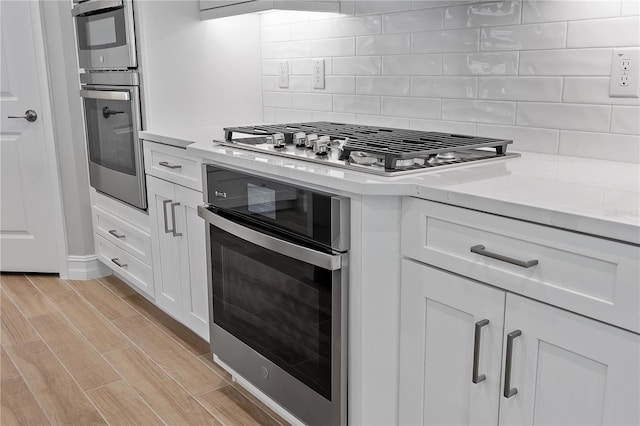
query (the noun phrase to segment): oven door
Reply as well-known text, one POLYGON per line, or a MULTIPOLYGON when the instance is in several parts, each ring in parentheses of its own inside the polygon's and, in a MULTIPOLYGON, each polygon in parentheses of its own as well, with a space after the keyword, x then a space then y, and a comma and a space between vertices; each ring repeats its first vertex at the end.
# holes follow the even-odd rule
POLYGON ((346 359, 347 351, 346 328, 347 282, 346 265, 347 255, 343 253, 320 251, 262 231, 254 224, 238 222, 243 220, 200 205, 198 212, 206 221, 212 352, 239 374, 304 422, 310 424, 346 424, 346 359))
POLYGON ((142 150, 142 144, 138 137, 140 126, 140 107, 138 87, 85 86, 79 93, 83 99, 88 151, 90 180, 91 186, 97 190, 141 209, 147 209, 142 150))
POLYGON ((131 0, 89 0, 75 5, 72 11, 76 24, 79 66, 87 70, 98 69, 124 69, 137 67, 133 14, 131 0))

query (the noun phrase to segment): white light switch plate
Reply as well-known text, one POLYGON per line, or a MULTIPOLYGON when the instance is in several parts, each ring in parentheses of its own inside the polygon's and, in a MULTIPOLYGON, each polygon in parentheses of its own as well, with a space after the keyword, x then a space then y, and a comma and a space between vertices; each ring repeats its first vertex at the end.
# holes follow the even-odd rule
POLYGON ((325 89, 325 64, 324 59, 313 59, 313 88, 318 89, 325 89))
POLYGON ((614 49, 612 59, 610 83, 610 97, 634 97, 636 98, 640 96, 640 49, 614 49))
POLYGON ((278 87, 283 88, 289 88, 289 64, 287 60, 283 60, 278 62, 278 87))

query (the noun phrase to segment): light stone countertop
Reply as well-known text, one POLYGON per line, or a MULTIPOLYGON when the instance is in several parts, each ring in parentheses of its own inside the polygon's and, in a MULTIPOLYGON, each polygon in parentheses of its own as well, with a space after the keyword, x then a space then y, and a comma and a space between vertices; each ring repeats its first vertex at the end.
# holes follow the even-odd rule
POLYGON ((521 157, 505 159, 397 177, 387 177, 374 175, 216 145, 214 139, 220 140, 224 137, 223 126, 164 131, 141 131, 140 138, 184 148, 193 155, 230 167, 305 184, 362 195, 385 195, 412 196, 533 222, 636 244, 640 244, 640 165, 636 164, 523 152, 521 157))

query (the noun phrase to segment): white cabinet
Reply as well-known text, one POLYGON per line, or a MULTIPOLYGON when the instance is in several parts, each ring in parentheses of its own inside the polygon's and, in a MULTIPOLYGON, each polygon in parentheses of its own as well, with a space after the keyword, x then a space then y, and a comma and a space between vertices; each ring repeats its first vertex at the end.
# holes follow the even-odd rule
POLYGON ((248 13, 264 11, 273 9, 284 10, 294 10, 324 12, 346 12, 344 7, 341 11, 340 1, 336 0, 246 0, 242 1, 236 0, 200 0, 201 19, 211 19, 248 13))
POLYGON ((408 260, 402 261, 401 325, 400 424, 556 424, 639 424, 640 376, 640 335, 473 281, 469 279, 408 260))
POLYGON ((552 424, 556 425, 597 424, 640 424, 640 326, 639 315, 640 247, 429 201, 408 198, 403 201, 401 305, 399 412, 399 424, 552 424))

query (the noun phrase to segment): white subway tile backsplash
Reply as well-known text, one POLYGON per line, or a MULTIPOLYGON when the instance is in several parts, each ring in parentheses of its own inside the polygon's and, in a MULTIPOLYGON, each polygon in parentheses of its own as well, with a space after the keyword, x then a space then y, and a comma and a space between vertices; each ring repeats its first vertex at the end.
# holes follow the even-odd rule
POLYGON ((289 75, 289 84, 287 88, 282 88, 276 87, 276 91, 297 92, 311 92, 312 85, 312 81, 311 76, 303 76, 289 75))
POLYGON ((553 49, 564 48, 566 40, 567 22, 560 22, 558 23, 536 24, 505 27, 485 28, 481 29, 480 40, 480 49, 484 51, 499 50, 520 50, 553 49))
POLYGON ((397 128, 408 128, 410 124, 409 118, 404 118, 383 116, 361 115, 356 115, 356 124, 366 125, 386 127, 397 128))
POLYGON ((271 123, 275 122, 275 108, 265 107, 263 109, 263 118, 264 122, 271 123))
POLYGON ((279 92, 263 92, 263 106, 270 107, 274 107, 287 108, 291 107, 291 93, 279 92))
POLYGON ((610 129, 612 133, 619 133, 639 135, 640 133, 640 107, 632 106, 612 106, 611 129, 610 129))
POLYGON ((290 39, 290 29, 289 25, 278 25, 274 26, 261 26, 261 42, 266 43, 272 42, 289 41, 290 39))
POLYGON ((382 25, 380 16, 366 16, 362 17, 344 18, 331 21, 331 37, 345 37, 381 34, 381 29, 382 25))
POLYGON ((640 17, 638 16, 620 18, 570 22, 568 26, 567 39, 567 43, 566 47, 571 48, 600 47, 613 47, 636 46, 640 43, 640 17))
POLYGON ((422 119, 412 119, 410 121, 410 128, 416 130, 430 131, 459 134, 472 135, 476 135, 476 123, 438 120, 422 119))
POLYGON ((356 3, 356 12, 358 15, 371 14, 379 14, 411 9, 411 1, 407 0, 358 0, 356 3))
POLYGON ((332 95, 328 94, 294 93, 291 99, 291 106, 296 109, 316 110, 323 111, 332 111, 332 95))
POLYGON ((363 76, 358 76, 356 79, 356 93, 360 95, 390 95, 405 96, 409 95, 411 82, 410 77, 406 76, 401 77, 363 76))
POLYGON ((632 135, 618 135, 606 133, 580 132, 578 131, 560 131, 560 137, 559 154, 564 155, 593 158, 616 161, 631 162, 637 163, 640 162, 640 136, 632 135))
MULTIPOLYGON (((314 58, 302 58, 298 59, 294 59, 290 60, 290 75, 306 75, 311 76, 313 71, 313 64, 314 58)), ((325 66, 325 74, 332 74, 332 60, 329 58, 324 60, 325 66)))
POLYGON ((619 16, 621 7, 620 0, 584 1, 562 0, 530 0, 524 2, 522 13, 522 23, 537 22, 545 22, 564 21, 599 18, 619 16))
POLYGON ((508 139, 513 140, 513 144, 510 144, 507 150, 538 152, 550 154, 557 154, 559 142, 559 130, 537 128, 478 124, 476 134, 480 136, 503 139, 508 139))
POLYGON ((354 56, 356 53, 356 47, 354 38, 349 37, 349 38, 326 39, 318 40, 314 40, 310 42, 310 52, 312 57, 333 56, 354 56))
POLYGON ((261 21, 261 26, 266 26, 288 24, 302 21, 306 21, 309 14, 308 12, 298 11, 293 11, 280 10, 276 11, 272 11, 263 13, 260 15, 261 21))
POLYGON ((329 38, 331 34, 331 26, 329 22, 325 21, 319 21, 315 22, 303 22, 291 24, 290 28, 291 40, 305 40, 329 38))
POLYGON ((313 120, 313 115, 311 111, 298 110, 292 109, 284 109, 276 108, 275 111, 275 121, 279 123, 288 122, 307 122, 313 120))
POLYGON ((480 53, 458 54, 447 54, 443 55, 443 75, 516 75, 518 72, 518 52, 482 52, 480 53))
POLYGON ((414 118, 436 119, 440 118, 441 104, 441 100, 428 98, 404 97, 382 97, 382 115, 389 116, 396 116, 414 118))
POLYGON ((261 46, 261 58, 264 59, 270 59, 274 57, 274 49, 273 44, 267 43, 263 43, 261 46))
POLYGON ((622 0, 621 11, 621 15, 624 16, 640 15, 640 1, 636 0, 622 0))
POLYGON ((382 16, 382 31, 386 34, 441 30, 443 27, 443 9, 424 9, 422 10, 411 10, 403 12, 388 14, 382 16))
POLYGON ((292 41, 288 42, 275 43, 273 44, 274 52, 274 58, 283 58, 304 57, 308 57, 310 54, 310 49, 309 42, 305 41, 292 41))
POLYGON ((483 99, 509 100, 524 101, 543 101, 560 102, 562 95, 562 77, 479 77, 479 83, 478 98, 483 99))
POLYGON ((435 31, 415 33, 411 34, 411 53, 438 53, 442 52, 446 53, 455 52, 473 52, 478 51, 479 33, 479 29, 467 29, 463 30, 457 30, 435 31))
POLYGON ((361 114, 371 114, 376 115, 380 114, 380 109, 381 101, 379 96, 344 95, 333 95, 334 111, 361 114))
POLYGON ((438 54, 424 54, 422 55, 398 55, 386 56, 382 58, 383 70, 384 75, 442 75, 442 55, 438 54))
POLYGON ((412 85, 411 96, 439 98, 461 98, 472 99, 477 97, 477 91, 478 81, 476 77, 449 77, 444 76, 440 77, 412 77, 412 85))
POLYGON ((564 77, 563 90, 563 102, 574 103, 609 104, 632 105, 640 105, 640 98, 622 98, 609 96, 610 77, 564 77))
POLYGON ((265 91, 275 91, 277 86, 277 76, 263 75, 262 80, 262 90, 265 91))
POLYGON ((611 107, 602 105, 561 104, 559 103, 540 103, 523 102, 518 103, 516 125, 539 127, 557 129, 572 130, 601 131, 605 132, 609 130, 609 123, 611 107))
POLYGON ((313 121, 328 121, 353 124, 356 123, 356 114, 334 112, 322 111, 313 111, 313 121))
POLYGON ((342 57, 333 59, 333 73, 339 75, 381 75, 381 65, 382 61, 380 56, 360 56, 358 57, 342 57))
POLYGON ((521 4, 520 0, 504 1, 447 7, 444 12, 444 28, 466 28, 488 26, 510 25, 519 23, 521 14, 521 4))
POLYGON ((262 74, 265 75, 274 75, 274 76, 278 74, 278 62, 280 61, 273 59, 266 59, 262 60, 262 74))
POLYGON ((519 71, 520 75, 560 75, 569 76, 592 75, 609 75, 612 54, 610 49, 569 49, 565 50, 531 51, 520 52, 520 62, 519 71))
POLYGON ((461 121, 470 121, 486 123, 507 124, 514 124, 516 107, 515 102, 480 101, 468 100, 442 100, 442 119, 446 120, 461 121))
POLYGON ((393 35, 365 36, 356 38, 356 49, 357 55, 377 55, 406 54, 410 52, 410 44, 411 42, 409 34, 395 34, 393 35))
POLYGON ((317 89, 318 91, 322 91, 327 93, 342 94, 356 94, 356 78, 352 76, 337 76, 325 76, 325 89, 317 89))

